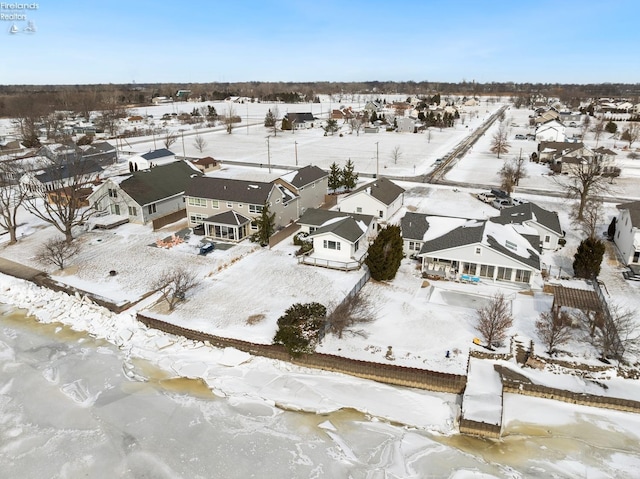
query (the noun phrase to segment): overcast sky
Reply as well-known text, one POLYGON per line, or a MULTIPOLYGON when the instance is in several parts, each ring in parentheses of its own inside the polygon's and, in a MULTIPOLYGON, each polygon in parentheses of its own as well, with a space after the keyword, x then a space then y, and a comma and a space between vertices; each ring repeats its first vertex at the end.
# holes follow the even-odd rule
POLYGON ((560 83, 640 82, 640 28, 640 0, 385 0, 226 0, 196 0, 164 2, 149 0, 106 0, 100 1, 40 0, 35 10, 9 9, 10 0, 0 4, 1 49, 0 84, 47 84, 270 81, 465 81, 487 82, 498 81, 560 83), (24 31, 35 26, 35 32, 24 31))

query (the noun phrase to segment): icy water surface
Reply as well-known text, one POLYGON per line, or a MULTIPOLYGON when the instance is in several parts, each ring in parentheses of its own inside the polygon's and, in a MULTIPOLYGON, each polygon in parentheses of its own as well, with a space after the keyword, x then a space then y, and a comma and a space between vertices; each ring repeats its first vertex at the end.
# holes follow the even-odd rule
POLYGON ((575 431, 567 431, 559 438, 549 429, 537 430, 530 425, 516 425, 511 436, 500 442, 460 437, 437 437, 421 431, 381 422, 354 411, 343 411, 324 416, 284 411, 262 401, 215 397, 202 382, 172 378, 148 363, 128 358, 117 348, 58 325, 42 325, 18 311, 2 307, 0 319, 0 477, 5 478, 269 478, 457 478, 638 477, 628 472, 640 470, 637 443, 608 431, 612 439, 588 440, 599 433, 592 424, 574 425, 575 431))

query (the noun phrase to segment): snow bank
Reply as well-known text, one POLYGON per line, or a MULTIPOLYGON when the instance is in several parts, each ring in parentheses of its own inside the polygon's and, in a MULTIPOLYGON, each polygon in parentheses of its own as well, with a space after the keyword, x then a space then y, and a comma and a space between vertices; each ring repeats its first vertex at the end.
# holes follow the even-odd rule
MULTIPOLYGON (((77 331, 85 331, 92 336, 110 341, 127 353, 128 357, 148 360, 165 371, 178 377, 199 378, 205 381, 216 394, 226 397, 258 400, 289 409, 320 413, 326 413, 345 408, 351 408, 382 419, 446 434, 453 434, 455 421, 458 411, 454 395, 436 394, 405 388, 398 388, 343 375, 302 368, 283 362, 252 356, 232 348, 218 349, 204 343, 192 341, 147 328, 136 320, 134 310, 118 314, 112 313, 79 295, 70 295, 41 288, 33 284, 0 274, 0 302, 12 304, 45 323, 62 323, 77 331)), ((67 392, 79 403, 89 404, 97 399, 84 394, 80 384, 67 392)), ((143 379, 128 362, 124 367, 126 375, 133 379, 143 379)))

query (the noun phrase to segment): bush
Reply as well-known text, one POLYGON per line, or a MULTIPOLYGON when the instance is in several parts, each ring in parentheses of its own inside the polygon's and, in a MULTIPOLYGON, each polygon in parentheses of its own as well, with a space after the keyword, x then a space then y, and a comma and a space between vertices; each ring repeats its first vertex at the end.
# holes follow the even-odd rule
POLYGON ((297 303, 288 308, 283 316, 278 319, 278 330, 273 339, 273 344, 280 344, 284 346, 292 357, 298 357, 305 353, 312 353, 319 338, 319 332, 324 323, 326 315, 326 308, 322 304, 313 302, 314 303, 297 303))

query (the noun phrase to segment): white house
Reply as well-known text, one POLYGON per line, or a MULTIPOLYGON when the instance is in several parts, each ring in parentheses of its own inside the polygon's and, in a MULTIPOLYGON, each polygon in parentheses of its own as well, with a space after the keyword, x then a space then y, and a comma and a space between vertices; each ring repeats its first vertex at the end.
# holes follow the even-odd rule
POLYGON ((564 142, 566 138, 565 130, 565 126, 560 122, 556 120, 551 120, 537 127, 535 134, 535 141, 545 141, 564 142))
POLYGON ((422 259, 423 274, 460 279, 469 278, 476 280, 483 278, 494 281, 507 281, 531 285, 540 272, 540 256, 534 245, 538 240, 535 230, 523 231, 526 227, 510 225, 503 225, 489 221, 469 220, 463 225, 430 241, 425 242, 417 256, 422 259))
POLYGON ((404 198, 404 189, 384 177, 380 177, 373 181, 360 187, 353 191, 341 200, 338 205, 339 211, 375 216, 379 222, 387 222, 402 207, 404 198))
POLYGON ((396 131, 400 133, 414 133, 416 126, 415 120, 409 117, 397 117, 396 122, 397 126, 396 131))
POLYGON ((129 170, 131 172, 148 169, 155 166, 160 166, 177 161, 173 152, 165 148, 155 150, 147 153, 133 156, 128 159, 129 170))
POLYGON ((427 215, 414 212, 407 212, 401 220, 401 233, 403 241, 403 253, 409 257, 415 257, 420 251, 425 242, 432 240, 452 230, 465 224, 469 219, 427 215))
POLYGON ((616 224, 616 231, 614 235, 614 242, 616 245, 624 263, 628 265, 640 265, 640 200, 628 203, 616 205, 619 212, 616 224))
POLYGON ((377 235, 376 218, 369 215, 350 214, 342 212, 310 208, 303 215, 298 222, 301 227, 301 231, 309 234, 308 238, 313 242, 313 250, 299 259, 302 263, 338 269, 358 269, 366 256, 369 244, 377 235))
POLYGON ((550 250, 554 250, 558 247, 560 239, 564 237, 564 233, 561 228, 557 212, 546 210, 533 203, 525 203, 520 205, 502 209, 499 216, 491 218, 490 221, 504 225, 508 224, 523 225, 533 228, 538 234, 541 248, 550 250))

